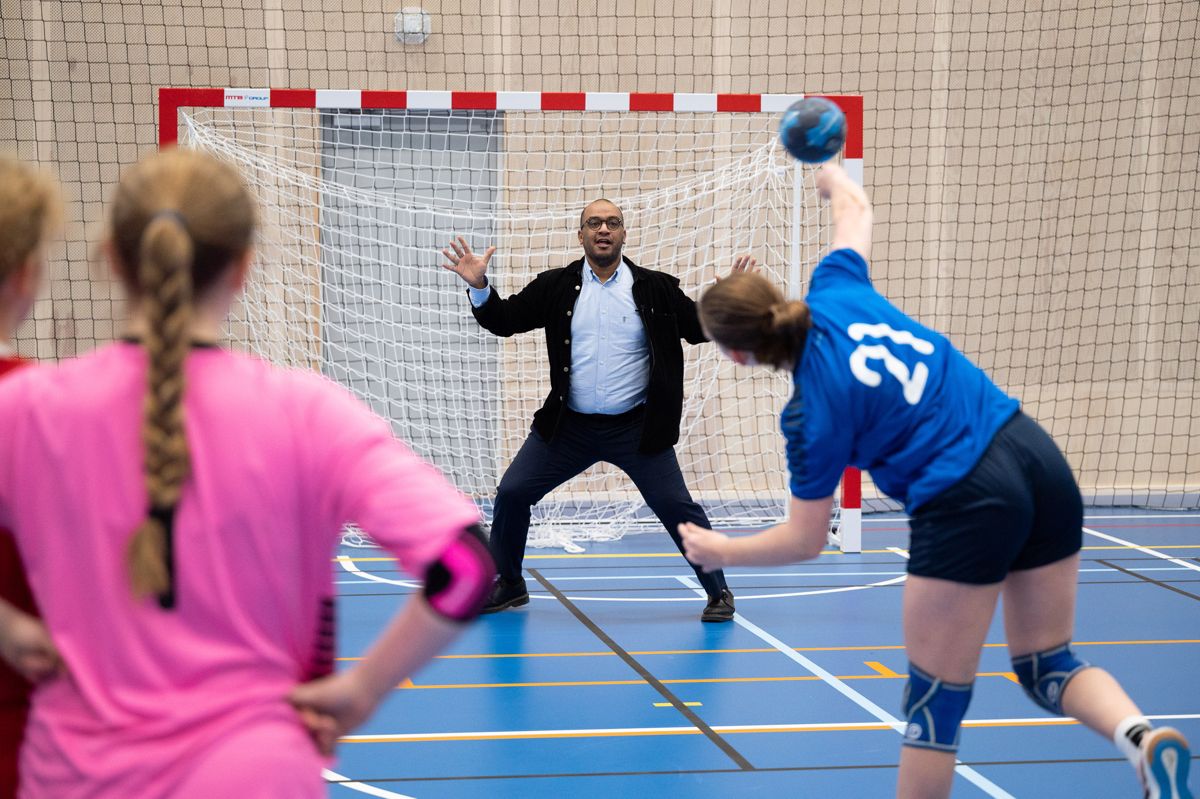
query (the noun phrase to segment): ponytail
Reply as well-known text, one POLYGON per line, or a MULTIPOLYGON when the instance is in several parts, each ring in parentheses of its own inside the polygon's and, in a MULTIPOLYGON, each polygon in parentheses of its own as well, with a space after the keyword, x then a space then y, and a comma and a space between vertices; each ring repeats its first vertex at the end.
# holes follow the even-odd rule
POLYGON ((802 301, 783 301, 768 308, 769 318, 760 346, 753 351, 756 359, 759 363, 769 364, 778 369, 789 369, 793 366, 806 338, 808 330, 811 326, 811 313, 806 303, 802 301))
POLYGON ((699 315, 703 328, 712 339, 725 348, 752 353, 757 362, 779 369, 791 369, 803 346, 812 323, 810 311, 806 303, 800 300, 787 301, 774 285, 758 273, 741 273, 727 277, 708 289, 699 301, 699 315))

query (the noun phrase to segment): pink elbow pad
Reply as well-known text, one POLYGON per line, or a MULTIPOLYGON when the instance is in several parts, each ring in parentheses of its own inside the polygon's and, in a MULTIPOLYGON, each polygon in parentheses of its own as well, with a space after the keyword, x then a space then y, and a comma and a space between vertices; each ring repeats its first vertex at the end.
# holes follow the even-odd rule
POLYGON ((494 581, 495 567, 478 525, 471 525, 458 536, 426 570, 424 596, 433 609, 450 620, 465 622, 479 615, 494 581))

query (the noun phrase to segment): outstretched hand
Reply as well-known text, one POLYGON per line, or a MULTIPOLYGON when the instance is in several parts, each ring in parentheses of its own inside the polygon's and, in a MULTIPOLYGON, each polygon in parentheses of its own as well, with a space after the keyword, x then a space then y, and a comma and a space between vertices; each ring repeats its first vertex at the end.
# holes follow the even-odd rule
POLYGON ((65 673, 65 666, 57 649, 51 639, 45 624, 37 617, 18 611, 14 608, 5 618, 3 628, 0 632, 0 654, 10 667, 31 683, 36 684, 65 673))
POLYGON ((725 556, 725 548, 729 540, 728 536, 699 526, 689 522, 678 524, 678 530, 684 546, 685 557, 693 563, 701 567, 704 572, 718 571, 728 565, 725 556))
POLYGON ((474 288, 481 289, 486 286, 486 272, 488 263, 496 250, 496 246, 490 246, 482 256, 474 253, 470 246, 462 236, 458 236, 456 241, 452 241, 448 247, 441 250, 443 256, 447 259, 448 263, 441 264, 443 268, 456 274, 474 288))
MULTIPOLYGON (((740 255, 735 257, 734 263, 730 272, 730 276, 741 273, 758 271, 757 260, 753 257, 749 255, 740 255)), ((723 277, 717 276, 716 281, 719 282, 723 277)))

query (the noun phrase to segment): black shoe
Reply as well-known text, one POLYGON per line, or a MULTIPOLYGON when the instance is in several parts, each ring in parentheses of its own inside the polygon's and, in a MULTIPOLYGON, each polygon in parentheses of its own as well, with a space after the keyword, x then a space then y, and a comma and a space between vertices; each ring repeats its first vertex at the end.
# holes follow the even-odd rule
POLYGON ((514 607, 526 605, 529 601, 529 596, 524 578, 511 581, 499 578, 494 585, 481 612, 483 614, 493 613, 514 607))
POLYGON ((728 589, 723 589, 719 597, 709 597, 709 601, 700 617, 703 622, 727 622, 732 620, 735 612, 733 593, 728 589))

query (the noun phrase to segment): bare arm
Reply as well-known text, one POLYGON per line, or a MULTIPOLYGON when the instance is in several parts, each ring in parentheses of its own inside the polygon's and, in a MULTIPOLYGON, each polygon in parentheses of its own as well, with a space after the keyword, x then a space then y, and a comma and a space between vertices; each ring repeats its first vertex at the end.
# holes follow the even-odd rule
POLYGON ((813 559, 818 556, 827 542, 830 516, 832 509, 832 497, 816 500, 803 500, 792 497, 789 517, 786 521, 753 535, 734 538, 688 523, 680 524, 679 531, 684 543, 686 557, 708 572, 734 565, 758 566, 777 565, 813 559))
POLYGON ((869 262, 873 213, 865 191, 837 164, 828 164, 820 170, 817 179, 817 188, 822 197, 830 200, 834 228, 832 249, 850 248, 856 251, 869 262))
POLYGON ((345 671, 297 686, 288 699, 297 709, 322 752, 331 754, 338 739, 366 721, 385 697, 405 678, 410 676, 431 659, 466 628, 465 624, 450 621, 432 609, 423 596, 414 594, 394 617, 363 658, 353 667, 345 671))

